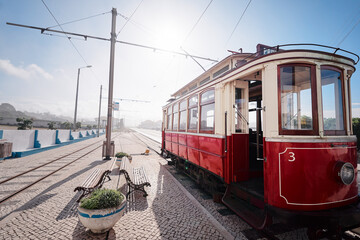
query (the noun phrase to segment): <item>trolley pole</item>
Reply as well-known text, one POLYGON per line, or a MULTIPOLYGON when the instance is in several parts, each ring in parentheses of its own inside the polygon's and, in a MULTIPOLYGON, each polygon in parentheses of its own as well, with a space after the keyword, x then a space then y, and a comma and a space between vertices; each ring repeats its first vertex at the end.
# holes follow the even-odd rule
POLYGON ((100 128, 100 124, 101 110, 102 93, 102 84, 100 87, 100 94, 99 107, 98 122, 98 128, 97 137, 99 137, 100 128))
POLYGON ((113 89, 114 67, 115 50, 116 36, 116 20, 117 12, 116 8, 112 8, 112 21, 111 38, 110 59, 109 80, 108 102, 107 127, 107 129, 106 130, 107 134, 106 143, 106 152, 104 160, 110 160, 113 151, 112 150, 111 141, 112 119, 113 97, 113 89))

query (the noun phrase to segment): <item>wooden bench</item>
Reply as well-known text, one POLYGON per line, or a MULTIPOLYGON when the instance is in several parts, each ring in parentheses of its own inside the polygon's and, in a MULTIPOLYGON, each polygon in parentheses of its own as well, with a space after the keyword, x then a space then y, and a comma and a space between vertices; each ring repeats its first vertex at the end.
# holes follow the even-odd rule
POLYGON ((145 194, 143 194, 144 197, 148 196, 148 195, 144 188, 146 186, 151 186, 150 182, 147 176, 143 167, 136 168, 132 168, 127 157, 123 157, 120 167, 119 172, 124 174, 128 187, 128 192, 126 196, 128 197, 131 193, 137 190, 141 191, 145 194))
POLYGON ((77 201, 78 202, 85 196, 89 194, 98 188, 101 188, 104 183, 106 179, 111 180, 109 175, 111 172, 110 170, 102 169, 94 169, 85 181, 79 186, 74 189, 74 193, 76 191, 82 191, 82 195, 80 197, 77 201))

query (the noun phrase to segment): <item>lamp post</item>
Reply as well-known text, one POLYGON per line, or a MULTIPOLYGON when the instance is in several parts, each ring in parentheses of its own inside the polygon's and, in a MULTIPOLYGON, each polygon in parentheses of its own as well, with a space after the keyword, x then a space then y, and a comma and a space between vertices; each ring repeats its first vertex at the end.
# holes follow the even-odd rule
POLYGON ((77 109, 78 95, 79 83, 80 69, 85 68, 90 68, 93 66, 89 65, 87 66, 78 68, 77 82, 76 95, 75 106, 74 121, 74 127, 73 125, 74 132, 76 129, 76 125, 77 109))

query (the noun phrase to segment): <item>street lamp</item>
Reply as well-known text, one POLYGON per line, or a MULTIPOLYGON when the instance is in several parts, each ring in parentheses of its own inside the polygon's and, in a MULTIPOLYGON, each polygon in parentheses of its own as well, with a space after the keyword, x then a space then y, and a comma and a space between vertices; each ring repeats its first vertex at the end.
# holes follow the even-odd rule
POLYGON ((79 83, 80 69, 85 68, 90 68, 93 66, 89 65, 87 66, 78 68, 77 83, 76 94, 75 107, 74 120, 74 124, 73 129, 76 130, 76 125, 77 109, 78 95, 79 83))

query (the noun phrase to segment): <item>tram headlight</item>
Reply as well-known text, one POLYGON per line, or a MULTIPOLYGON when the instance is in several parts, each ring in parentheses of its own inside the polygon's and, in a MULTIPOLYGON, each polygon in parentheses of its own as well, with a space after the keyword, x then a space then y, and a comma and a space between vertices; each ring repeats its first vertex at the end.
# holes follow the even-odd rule
POLYGON ((340 162, 340 161, 336 163, 335 168, 335 172, 337 175, 338 180, 340 180, 343 184, 348 185, 350 185, 354 180, 355 176, 355 172, 354 168, 352 164, 348 162, 340 162))

